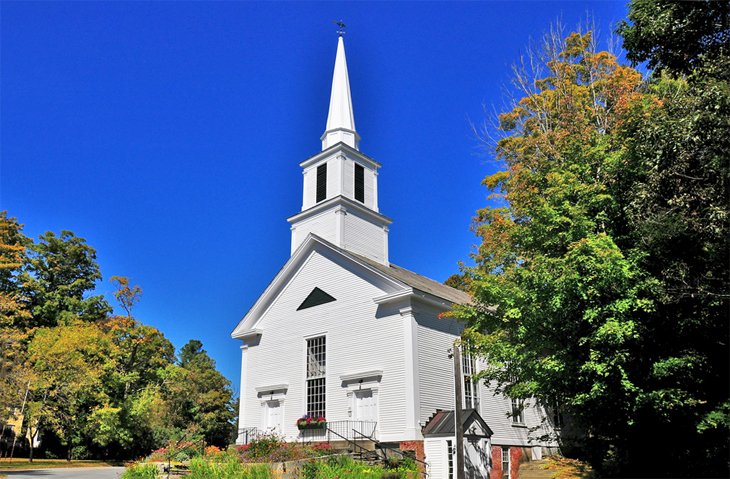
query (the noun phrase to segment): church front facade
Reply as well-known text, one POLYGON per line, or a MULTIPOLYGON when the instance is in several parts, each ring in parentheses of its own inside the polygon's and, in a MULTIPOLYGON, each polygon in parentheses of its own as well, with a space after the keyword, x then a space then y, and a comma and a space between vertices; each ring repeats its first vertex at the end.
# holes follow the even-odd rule
MULTIPOLYGON (((447 465, 454 454, 447 440, 430 442, 429 452, 424 450, 424 429, 440 410, 454 410, 453 363, 449 353, 463 326, 452 319, 439 317, 455 304, 469 302, 469 295, 390 263, 388 253, 388 227, 392 220, 380 213, 378 205, 378 162, 360 152, 353 112, 343 38, 338 40, 329 113, 320 153, 302 162, 303 184, 302 211, 288 219, 292 229, 291 257, 231 334, 241 345, 241 375, 238 443, 244 443, 262 433, 274 433, 288 440, 345 440, 365 436, 391 447, 412 450, 429 464, 430 478, 450 478, 447 465)), ((516 463, 555 446, 554 442, 529 439, 554 433, 542 407, 494 394, 486 385, 471 381, 469 376, 479 368, 480 362, 464 357, 464 407, 477 413, 491 429, 491 447, 482 463, 470 463, 472 477, 516 477, 516 463)))

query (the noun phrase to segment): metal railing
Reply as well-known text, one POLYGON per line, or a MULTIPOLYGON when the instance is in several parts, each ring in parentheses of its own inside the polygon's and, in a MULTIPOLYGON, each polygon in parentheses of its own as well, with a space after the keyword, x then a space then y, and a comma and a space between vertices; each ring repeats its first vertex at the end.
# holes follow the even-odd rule
POLYGON ((245 428, 239 428, 236 443, 240 445, 245 445, 265 434, 265 432, 260 430, 256 427, 247 427, 245 428))
POLYGON ((359 421, 345 420, 343 421, 332 421, 327 423, 328 434, 331 432, 335 433, 338 437, 344 438, 351 441, 366 438, 370 440, 376 440, 376 432, 377 422, 371 421, 359 421))

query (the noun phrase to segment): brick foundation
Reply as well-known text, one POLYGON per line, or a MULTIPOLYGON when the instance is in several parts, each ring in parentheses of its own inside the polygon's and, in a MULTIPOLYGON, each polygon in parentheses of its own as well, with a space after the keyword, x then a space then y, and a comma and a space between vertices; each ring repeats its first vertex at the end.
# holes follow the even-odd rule
POLYGON ((519 472, 520 462, 523 456, 523 449, 520 447, 510 447, 510 479, 519 479, 519 472))
MULTIPOLYGON (((425 461, 424 441, 403 441, 399 443, 399 449, 403 451, 414 451, 416 459, 420 461, 425 461)), ((422 462, 417 463, 419 472, 426 473, 422 462)))
POLYGON ((423 461, 425 460, 424 441, 403 441, 399 443, 399 449, 405 451, 414 451, 416 459, 423 461))
POLYGON ((510 462, 510 479, 519 479, 519 465, 523 455, 523 451, 521 447, 497 446, 493 445, 491 450, 492 466, 490 474, 490 479, 502 479, 503 472, 502 467, 502 452, 503 448, 509 448, 510 462))

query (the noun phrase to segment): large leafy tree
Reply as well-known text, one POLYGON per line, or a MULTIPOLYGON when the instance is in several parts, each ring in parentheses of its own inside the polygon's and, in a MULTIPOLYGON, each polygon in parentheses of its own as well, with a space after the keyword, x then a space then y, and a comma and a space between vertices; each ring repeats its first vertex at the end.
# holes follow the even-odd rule
POLYGON ((67 324, 39 329, 28 346, 28 360, 34 372, 34 380, 31 387, 33 402, 38 404, 34 420, 56 433, 66 447, 67 458, 71 459, 74 447, 83 447, 85 430, 91 413, 100 406, 108 404, 109 398, 102 387, 105 379, 114 368, 111 352, 112 344, 109 337, 96 324, 76 320, 67 324))
POLYGON ((648 87, 659 101, 643 105, 623 135, 628 146, 626 158, 635 174, 626 192, 628 220, 633 227, 634 239, 647 252, 646 270, 661 281, 656 297, 656 313, 648 318, 641 357, 647 382, 646 392, 639 397, 638 419, 644 427, 629 439, 636 449, 652 435, 678 434, 690 440, 680 445, 673 445, 668 451, 679 463, 692 465, 686 475, 728 475, 728 434, 730 430, 730 385, 728 313, 730 306, 730 117, 730 3, 712 1, 679 3, 642 0, 631 4, 629 19, 621 28, 630 58, 657 66, 648 87))
POLYGON ((13 326, 29 320, 30 314, 17 281, 17 277, 25 260, 25 251, 29 241, 22 233, 22 227, 15 218, 9 217, 3 210, 0 214, 0 352, 0 420, 2 424, 13 415, 15 409, 21 406, 26 388, 28 374, 24 366, 24 343, 27 334, 13 326))
POLYGON ((727 68, 706 62, 712 51, 703 56, 703 71, 694 71, 689 80, 657 75, 648 85, 635 70, 618 64, 614 55, 593 50, 591 35, 572 34, 563 42, 549 39, 542 75, 516 77, 524 95, 513 110, 500 116, 500 128, 504 135, 495 148, 506 169, 486 178, 483 183, 504 200, 504 206, 480 209, 473 228, 482 240, 465 282, 477 301, 456 313, 468 322, 466 337, 473 349, 489 357, 491 366, 482 374, 512 397, 532 397, 546 405, 559 404, 571 421, 563 431, 565 450, 590 461, 602 474, 639 475, 727 475, 728 277, 728 97, 727 68), (683 438, 654 449, 656 436, 683 438))
POLYGON ((609 188, 623 169, 620 157, 622 146, 616 136, 633 104, 640 98, 641 74, 618 63, 612 54, 594 51, 592 35, 574 33, 562 42, 552 37, 546 48, 546 73, 528 81, 529 72, 521 73, 517 83, 525 88, 526 94, 511 111, 500 116, 500 128, 506 135, 497 143, 497 152, 506 169, 486 178, 483 183, 504 199, 506 205, 479 210, 474 227, 482 242, 475 256, 477 263, 468 282, 477 304, 462 309, 457 313, 468 322, 467 338, 474 349, 489 357, 491 366, 482 375, 512 397, 534 397, 549 405, 558 402, 572 416, 574 439, 597 458, 606 456, 614 439, 625 435, 631 426, 631 411, 639 388, 632 376, 633 363, 632 350, 637 340, 639 318, 653 307, 648 295, 654 284, 640 269, 641 251, 620 249, 615 237, 625 226, 616 214, 619 204, 609 188))
POLYGON ((58 235, 52 232, 47 232, 39 238, 38 242, 30 245, 27 259, 21 277, 25 293, 29 299, 29 308, 33 317, 26 326, 31 327, 53 326, 66 323, 78 318, 88 321, 102 320, 111 312, 111 308, 102 295, 89 295, 94 289, 97 281, 101 279, 100 269, 96 261, 96 251, 81 238, 68 231, 63 231, 58 235))
POLYGON ((670 0, 635 0, 631 2, 627 21, 623 21, 619 27, 629 59, 635 62, 648 61, 648 67, 660 70, 667 69, 674 72, 688 73, 699 67, 703 57, 716 57, 726 53, 730 41, 730 2, 723 0, 674 1, 670 0))
POLYGON ((214 361, 203 348, 202 342, 195 340, 191 340, 180 349, 179 363, 168 368, 168 377, 165 384, 165 395, 167 399, 171 427, 181 430, 192 424, 198 425, 200 432, 208 443, 223 446, 230 442, 234 431, 233 420, 235 416, 233 396, 229 381, 216 370, 214 361))

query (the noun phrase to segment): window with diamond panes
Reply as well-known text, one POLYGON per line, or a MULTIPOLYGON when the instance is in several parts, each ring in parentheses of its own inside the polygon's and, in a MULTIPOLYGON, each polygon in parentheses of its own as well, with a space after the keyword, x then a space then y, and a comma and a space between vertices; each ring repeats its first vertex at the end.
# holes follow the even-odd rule
POLYGON ((326 392, 326 337, 319 337, 307 339, 307 377, 306 381, 307 393, 307 405, 306 409, 307 415, 316 417, 325 416, 326 392))
POLYGON ((464 400, 465 408, 479 409, 479 386, 478 381, 473 380, 472 377, 477 372, 476 367, 476 360, 471 354, 464 354, 462 357, 462 371, 464 378, 464 400))

